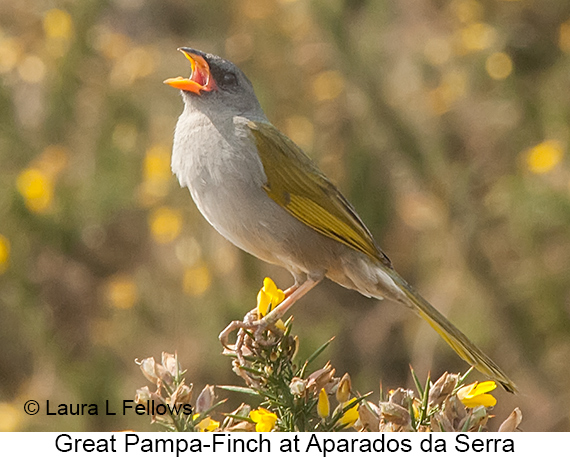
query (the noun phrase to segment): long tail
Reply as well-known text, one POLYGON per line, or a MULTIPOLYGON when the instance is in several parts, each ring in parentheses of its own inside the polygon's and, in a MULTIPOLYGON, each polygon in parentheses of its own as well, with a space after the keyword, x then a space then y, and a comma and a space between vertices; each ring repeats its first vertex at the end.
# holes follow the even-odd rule
POLYGON ((413 290, 411 286, 393 270, 387 271, 385 270, 400 287, 408 299, 404 304, 411 308, 421 317, 428 322, 459 356, 482 373, 488 376, 502 385, 506 391, 513 393, 517 393, 517 387, 508 377, 499 366, 484 353, 473 343, 443 315, 426 300, 413 290))

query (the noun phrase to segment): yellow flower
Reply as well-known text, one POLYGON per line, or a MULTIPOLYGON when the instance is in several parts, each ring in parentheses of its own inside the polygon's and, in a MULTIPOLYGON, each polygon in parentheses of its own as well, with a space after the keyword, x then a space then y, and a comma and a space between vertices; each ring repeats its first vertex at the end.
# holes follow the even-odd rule
POLYGON ((70 14, 63 10, 57 9, 50 9, 45 15, 43 21, 43 25, 45 33, 48 38, 58 38, 68 40, 70 39, 73 33, 73 23, 70 14))
POLYGON ((22 408, 16 408, 13 404, 9 403, 0 403, 0 432, 14 432, 20 430, 23 420, 23 414, 20 412, 22 408))
POLYGON ((152 181, 170 181, 172 177, 172 174, 170 166, 170 151, 166 146, 158 144, 151 147, 146 151, 144 161, 144 179, 152 181))
POLYGON ((495 405, 497 401, 493 396, 487 393, 498 387, 494 381, 485 381, 480 383, 478 382, 465 386, 458 390, 457 395, 458 399, 468 408, 473 408, 479 406, 491 407, 495 405))
POLYGON ((149 216, 149 224, 151 233, 156 242, 160 244, 166 244, 175 240, 181 232, 182 226, 182 216, 180 211, 169 207, 164 206, 156 209, 149 216))
POLYGON ((105 295, 109 304, 118 309, 128 309, 134 306, 138 300, 138 288, 132 276, 127 274, 117 274, 106 283, 105 295))
MULTIPOLYGON (((277 287, 271 278, 266 277, 264 280, 264 284, 257 297, 257 309, 259 317, 264 317, 285 299, 285 295, 283 291, 277 287)), ((274 324, 277 328, 283 331, 285 330, 285 326, 282 320, 280 319, 274 324)))
POLYGON ((183 279, 183 289, 186 294, 192 296, 198 296, 202 295, 210 288, 212 281, 212 275, 209 269, 206 265, 200 265, 185 269, 183 279))
POLYGON ((256 410, 250 411, 250 417, 256 424, 256 432, 270 432, 274 427, 277 420, 277 415, 264 408, 261 407, 256 410))
POLYGON ((319 416, 323 419, 324 419, 329 416, 330 410, 330 405, 329 401, 328 396, 324 388, 322 388, 319 394, 319 396, 317 406, 317 412, 319 416))
POLYGON ((459 36, 463 53, 467 53, 473 51, 477 51, 489 48, 496 41, 497 33, 495 29, 488 24, 482 23, 473 23, 462 29, 459 36))
POLYGON ((512 61, 508 54, 501 52, 495 52, 488 57, 485 64, 485 68, 487 72, 492 79, 498 80, 502 80, 508 77, 512 73, 513 65, 512 61))
POLYGON ((559 46, 561 50, 567 53, 570 53, 570 21, 567 21, 560 25, 559 32, 559 46))
POLYGON ((561 143, 555 140, 548 140, 550 141, 545 141, 533 147, 527 154, 527 165, 530 171, 536 174, 543 174, 551 171, 554 167, 560 163, 563 155, 563 148, 561 143))
POLYGON ((50 177, 41 170, 34 168, 29 168, 24 170, 18 175, 17 182, 17 187, 24 200, 27 207, 30 211, 38 213, 43 213, 47 211, 51 205, 53 198, 53 191, 54 184, 50 177))
POLYGON ((9 263, 10 253, 10 243, 7 238, 0 234, 0 274, 4 273, 8 267, 9 263))
MULTIPOLYGON (((212 419, 208 416, 203 419, 197 424, 197 428, 202 432, 211 432, 219 428, 220 424, 219 422, 212 419)), ((195 419, 201 415, 198 413, 193 415, 193 419, 195 419)))
POLYGON ((164 145, 154 145, 147 150, 144 158, 143 177, 143 181, 141 185, 139 197, 143 206, 150 207, 167 194, 172 182, 172 173, 170 167, 170 152, 164 145))
POLYGON ((312 87, 315 98, 319 101, 323 101, 332 100, 340 96, 344 89, 345 85, 345 81, 341 73, 335 70, 325 71, 320 73, 314 78, 312 87))
MULTIPOLYGON (((358 420, 359 416, 358 409, 360 403, 356 402, 353 407, 347 410, 339 420, 339 423, 347 427, 352 427, 357 420, 358 420)), ((342 408, 343 408, 355 400, 355 398, 350 399, 352 400, 346 402, 342 404, 342 408)))
POLYGON ((257 298, 257 307, 259 315, 263 317, 271 311, 285 299, 285 295, 283 291, 277 288, 277 287, 271 278, 266 277, 264 280, 263 287, 259 292, 257 298))

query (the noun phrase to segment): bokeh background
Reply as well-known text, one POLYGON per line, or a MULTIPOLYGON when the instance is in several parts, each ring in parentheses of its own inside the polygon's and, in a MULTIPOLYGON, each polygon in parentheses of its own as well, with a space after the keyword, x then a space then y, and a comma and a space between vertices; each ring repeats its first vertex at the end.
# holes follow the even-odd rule
MULTIPOLYGON (((570 126, 570 4, 565 0, 84 0, 80 1, 0 0, 0 430, 56 431, 151 430, 147 416, 25 416, 22 405, 29 399, 69 404, 109 402, 117 407, 146 382, 133 360, 176 350, 198 392, 206 384, 238 383, 216 337, 221 329, 253 307, 264 276, 271 276, 283 289, 292 283, 288 273, 241 253, 209 227, 169 170, 172 133, 183 103, 177 91, 161 83, 165 78, 190 74, 190 65, 176 47, 190 46, 224 56, 238 64, 252 80, 268 117, 310 154, 353 203, 399 272, 497 361, 521 388, 517 397, 497 390, 496 426, 518 405, 523 412, 523 431, 570 431, 570 168, 568 158, 570 126)), ((321 360, 351 374, 354 387, 362 392, 403 386, 412 388, 408 364, 423 378, 468 368, 425 323, 397 305, 370 300, 328 282, 311 291, 293 310, 303 358, 332 336, 337 337, 321 360)))

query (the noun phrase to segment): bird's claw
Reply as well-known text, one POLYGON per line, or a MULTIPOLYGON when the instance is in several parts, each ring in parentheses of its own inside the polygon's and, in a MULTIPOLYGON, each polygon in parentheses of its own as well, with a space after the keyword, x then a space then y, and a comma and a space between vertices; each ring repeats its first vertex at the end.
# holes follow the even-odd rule
POLYGON ((272 312, 260 319, 256 308, 246 314, 243 321, 234 320, 219 335, 219 340, 226 350, 226 353, 235 355, 234 368, 243 379, 250 385, 254 382, 248 374, 240 368, 246 365, 245 356, 254 353, 259 346, 263 346, 271 344, 271 339, 264 336, 267 330, 279 336, 282 332, 276 328, 275 323, 279 320, 279 316, 274 316, 272 312), (238 331, 235 344, 230 344, 229 340, 230 336, 234 331, 238 331))

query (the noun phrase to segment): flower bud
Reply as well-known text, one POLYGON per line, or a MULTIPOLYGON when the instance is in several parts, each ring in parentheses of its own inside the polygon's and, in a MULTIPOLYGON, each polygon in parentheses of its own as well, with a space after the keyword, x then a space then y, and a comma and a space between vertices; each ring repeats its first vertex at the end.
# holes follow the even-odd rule
POLYGON ((345 375, 341 379, 338 385, 336 393, 336 398, 339 403, 344 403, 348 401, 350 397, 351 389, 351 379, 349 374, 345 372, 345 375))
POLYGON ((515 432, 519 425, 522 420, 522 413, 518 407, 517 407, 501 425, 498 430, 498 432, 515 432))
POLYGON ((137 389, 136 392, 135 399, 135 403, 140 404, 144 404, 151 399, 152 395, 148 387, 149 386, 145 386, 140 389, 137 389))
POLYGON ((335 372, 335 370, 328 361, 324 367, 314 372, 308 376, 307 381, 307 389, 309 389, 313 392, 320 392, 320 390, 328 385, 333 379, 335 372))
POLYGON ((179 404, 189 404, 191 399, 192 391, 192 387, 182 383, 177 388, 173 394, 172 394, 170 402, 171 406, 179 404))
POLYGON ((165 369, 175 378, 180 374, 181 370, 180 364, 179 364, 177 359, 177 355, 170 354, 163 351, 162 356, 162 364, 165 369))
POLYGON ((379 412, 376 405, 375 405, 370 402, 364 402, 359 405, 358 411, 360 422, 363 429, 373 432, 379 432, 379 425, 380 421, 379 416, 379 412))
POLYGON ((458 378, 458 375, 445 372, 433 385, 430 389, 429 392, 428 404, 433 406, 437 405, 440 406, 443 402, 453 391, 456 386, 458 378))
POLYGON ((173 379, 172 375, 160 364, 156 363, 153 357, 143 359, 142 361, 136 361, 139 365, 144 375, 149 381, 158 386, 161 382, 164 384, 171 386, 173 379))
POLYGON ((295 359, 296 356, 299 350, 300 342, 299 343, 299 338, 296 334, 293 338, 293 342, 294 346, 293 352, 290 358, 291 360, 295 359))
POLYGON ((214 386, 206 385, 201 392, 198 397, 196 401, 195 410, 196 413, 202 413, 210 409, 213 405, 215 398, 214 386))
POLYGON ((380 404, 381 416, 384 421, 393 423, 393 424, 407 428, 410 427, 411 421, 409 410, 398 404, 390 402, 381 402, 380 404))
POLYGON ((156 363, 154 357, 144 358, 141 362, 137 361, 135 362, 139 365, 144 376, 151 382, 156 385, 158 382, 159 378, 156 372, 156 363))
POLYGON ((389 392, 389 402, 395 404, 402 406, 407 408, 410 400, 414 398, 414 394, 413 391, 404 389, 403 388, 399 388, 389 392))
POLYGON ((330 412, 330 405, 329 401, 328 396, 324 388, 323 387, 320 391, 318 399, 317 408, 317 412, 319 416, 323 419, 324 419, 329 416, 330 412))

